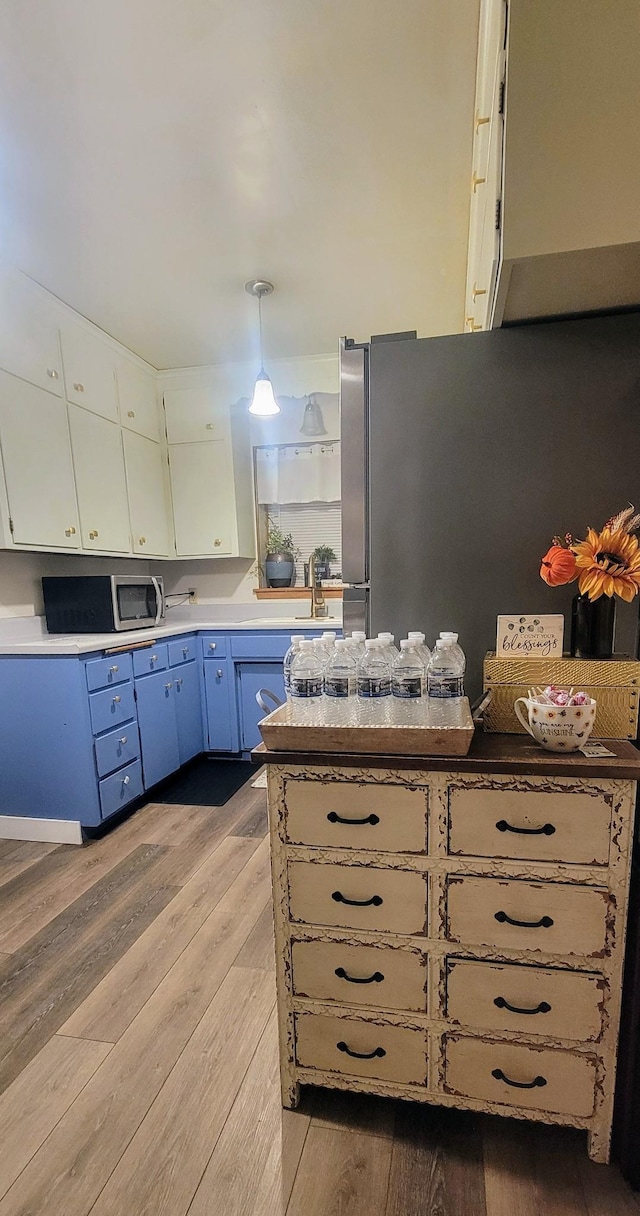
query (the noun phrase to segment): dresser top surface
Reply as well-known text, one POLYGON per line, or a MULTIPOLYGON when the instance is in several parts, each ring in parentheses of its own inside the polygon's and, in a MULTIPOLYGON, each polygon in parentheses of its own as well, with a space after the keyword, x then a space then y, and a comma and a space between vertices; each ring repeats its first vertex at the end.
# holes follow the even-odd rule
POLYGON ((262 743, 251 752, 254 763, 290 766, 326 766, 350 768, 414 769, 424 771, 452 771, 464 773, 507 773, 545 776, 592 777, 640 781, 640 751, 627 740, 604 740, 604 746, 615 755, 603 757, 586 757, 580 751, 566 755, 546 751, 526 737, 518 735, 484 733, 476 730, 468 756, 424 756, 416 757, 379 754, 271 751, 262 743))

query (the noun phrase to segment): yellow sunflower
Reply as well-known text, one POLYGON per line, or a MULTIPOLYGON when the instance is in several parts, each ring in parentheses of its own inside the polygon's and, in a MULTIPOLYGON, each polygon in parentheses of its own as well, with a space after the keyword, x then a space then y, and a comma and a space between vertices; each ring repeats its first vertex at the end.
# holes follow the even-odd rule
POLYGON ((637 517, 629 520, 633 507, 607 523, 599 533, 589 527, 586 539, 571 546, 576 556, 576 565, 579 575, 578 587, 581 594, 587 594, 592 602, 604 594, 610 597, 616 595, 630 603, 640 590, 640 555, 638 538, 629 534, 630 526, 637 525, 637 517))

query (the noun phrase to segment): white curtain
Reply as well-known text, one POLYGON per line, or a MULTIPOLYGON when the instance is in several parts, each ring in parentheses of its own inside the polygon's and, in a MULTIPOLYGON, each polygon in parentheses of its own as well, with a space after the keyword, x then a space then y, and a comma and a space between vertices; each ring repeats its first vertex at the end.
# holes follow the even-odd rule
POLYGON ((257 487, 258 503, 263 504, 278 504, 324 502, 339 502, 341 497, 340 480, 340 445, 338 441, 330 443, 321 443, 306 445, 290 445, 257 449, 256 458, 257 487))

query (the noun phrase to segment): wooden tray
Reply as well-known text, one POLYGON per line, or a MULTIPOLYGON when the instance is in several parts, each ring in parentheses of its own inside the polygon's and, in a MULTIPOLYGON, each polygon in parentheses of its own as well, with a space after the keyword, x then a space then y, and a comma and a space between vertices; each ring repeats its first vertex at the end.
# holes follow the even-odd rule
POLYGON ((474 733, 474 727, 468 699, 462 698, 451 723, 443 722, 444 714, 452 708, 431 707, 426 703, 422 706, 423 716, 419 725, 358 725, 354 717, 353 724, 332 724, 308 725, 295 720, 295 712, 290 704, 283 705, 264 718, 259 725, 265 745, 274 751, 326 752, 400 755, 407 756, 464 756, 468 753, 474 733))

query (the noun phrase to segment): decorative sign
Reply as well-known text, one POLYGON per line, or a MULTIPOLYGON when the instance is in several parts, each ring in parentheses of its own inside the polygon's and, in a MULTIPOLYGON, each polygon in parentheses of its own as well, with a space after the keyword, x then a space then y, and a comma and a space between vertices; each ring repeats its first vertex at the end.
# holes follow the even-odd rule
POLYGON ((563 650, 564 618, 562 614, 544 615, 498 616, 497 623, 496 657, 508 659, 562 658, 563 650))

